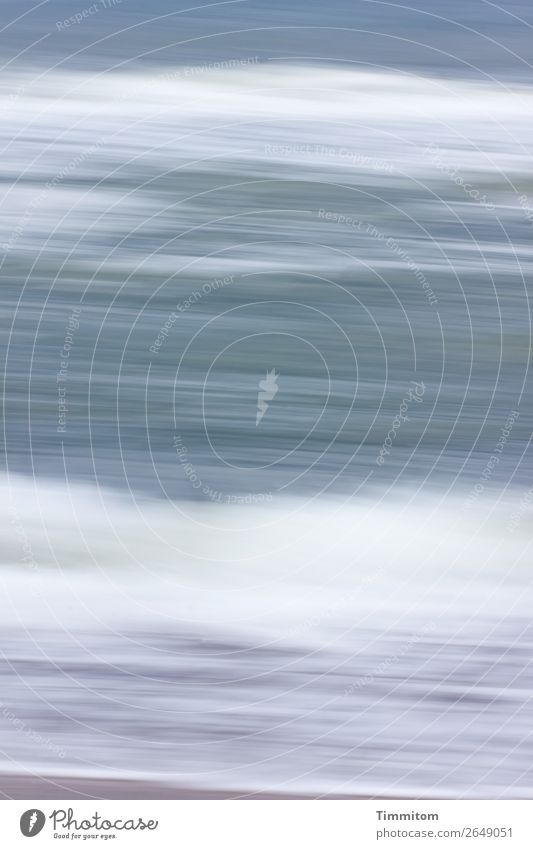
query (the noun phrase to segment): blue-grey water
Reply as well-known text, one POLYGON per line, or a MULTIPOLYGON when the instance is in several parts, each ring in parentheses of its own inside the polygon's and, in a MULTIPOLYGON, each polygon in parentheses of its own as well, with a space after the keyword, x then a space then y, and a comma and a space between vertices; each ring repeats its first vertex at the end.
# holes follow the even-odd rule
POLYGON ((531 8, 522 2, 422 4, 419 10, 381 3, 228 3, 187 11, 174 3, 100 2, 94 6, 2 4, 0 231, 5 472, 1 484, 3 587, 0 743, 3 773, 143 778, 227 792, 517 797, 531 793, 531 463, 531 280, 533 237, 531 8))

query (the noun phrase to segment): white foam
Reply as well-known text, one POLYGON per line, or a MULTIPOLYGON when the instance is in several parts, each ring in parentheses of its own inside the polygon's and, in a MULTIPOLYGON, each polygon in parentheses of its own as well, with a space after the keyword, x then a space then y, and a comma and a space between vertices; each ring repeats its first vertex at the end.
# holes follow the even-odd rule
POLYGON ((136 621, 153 618, 171 622, 203 622, 268 629, 291 628, 297 636, 299 623, 319 614, 316 632, 374 602, 381 613, 420 606, 421 612, 454 597, 455 611, 479 605, 479 586, 484 586, 484 603, 489 609, 502 603, 498 582, 505 581, 510 605, 517 590, 524 593, 527 582, 529 516, 524 513, 516 528, 509 525, 520 499, 520 492, 499 506, 482 501, 466 509, 464 497, 439 504, 437 500, 402 497, 374 501, 321 501, 275 500, 269 505, 222 505, 157 501, 133 502, 130 498, 87 486, 13 478, 0 486, 2 577, 11 590, 13 615, 19 618, 23 609, 31 618, 44 610, 43 599, 53 606, 53 614, 79 625, 83 616, 136 621), (58 614, 57 599, 65 608, 58 614))

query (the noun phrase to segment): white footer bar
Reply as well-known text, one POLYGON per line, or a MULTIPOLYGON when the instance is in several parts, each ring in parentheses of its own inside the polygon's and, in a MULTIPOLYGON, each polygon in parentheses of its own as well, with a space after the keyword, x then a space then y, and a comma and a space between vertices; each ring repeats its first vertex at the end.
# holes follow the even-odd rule
POLYGON ((29 846, 42 847, 68 845, 134 847, 184 847, 188 849, 298 849, 366 849, 370 847, 437 849, 469 847, 473 849, 533 849, 533 801, 437 801, 433 802, 333 800, 207 800, 19 801, 5 800, 0 803, 0 845, 7 847, 29 846), (35 844, 29 844, 27 839, 35 837, 35 844))

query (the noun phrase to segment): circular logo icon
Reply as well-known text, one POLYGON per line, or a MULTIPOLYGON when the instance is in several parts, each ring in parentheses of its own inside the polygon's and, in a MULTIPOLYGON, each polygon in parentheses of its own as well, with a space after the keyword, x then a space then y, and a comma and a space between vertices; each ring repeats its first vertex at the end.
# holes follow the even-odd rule
POLYGON ((23 813, 20 819, 20 829, 23 835, 27 837, 32 837, 38 834, 44 827, 46 819, 45 814, 41 811, 37 809, 30 809, 23 813))

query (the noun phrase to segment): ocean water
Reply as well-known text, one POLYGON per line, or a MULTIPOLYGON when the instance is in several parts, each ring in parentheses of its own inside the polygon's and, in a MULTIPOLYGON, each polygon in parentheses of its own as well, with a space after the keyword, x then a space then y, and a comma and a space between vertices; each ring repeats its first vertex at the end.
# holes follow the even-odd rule
POLYGON ((528 271, 531 260, 531 223, 520 200, 529 190, 531 89, 391 74, 261 64, 186 77, 159 75, 50 74, 18 100, 7 101, 4 181, 0 242, 4 247, 2 296, 8 334, 6 366, 6 446, 11 470, 18 473, 86 479, 161 497, 229 497, 235 494, 320 494, 354 490, 364 482, 381 489, 397 479, 439 486, 476 481, 510 414, 520 412, 495 477, 526 474, 519 463, 530 413, 528 271), (386 463, 375 460, 404 399, 419 384, 386 463), (256 428, 259 382, 274 368, 279 392, 256 428))
POLYGON ((421 500, 406 493, 384 502, 356 499, 312 506, 295 499, 276 506, 129 503, 107 493, 56 484, 34 486, 18 479, 10 493, 18 507, 3 500, 3 549, 10 564, 25 557, 24 566, 3 568, 2 740, 5 772, 57 776, 94 776, 163 781, 177 787, 245 793, 389 795, 423 797, 527 797, 531 781, 531 606, 529 528, 509 525, 510 505, 477 505, 464 514, 461 503, 421 500))
POLYGON ((184 13, 183 28, 170 31, 124 0, 119 11, 101 11, 63 31, 56 24, 75 12, 60 2, 14 26, 1 85, 0 237, 5 469, 0 483, 2 611, 0 745, 3 773, 148 778, 190 788, 251 792, 449 797, 527 797, 531 792, 531 427, 532 85, 522 51, 528 11, 513 3, 482 18, 454 4, 432 10, 432 20, 395 7, 386 19, 368 3, 359 27, 393 28, 376 54, 342 3, 303 11, 301 5, 230 4, 209 18, 184 13), (322 57, 318 33, 341 23, 344 31, 327 37, 322 57), (209 32, 228 32, 240 14, 244 32, 213 39, 209 32), (19 51, 45 33, 25 63, 19 51))

